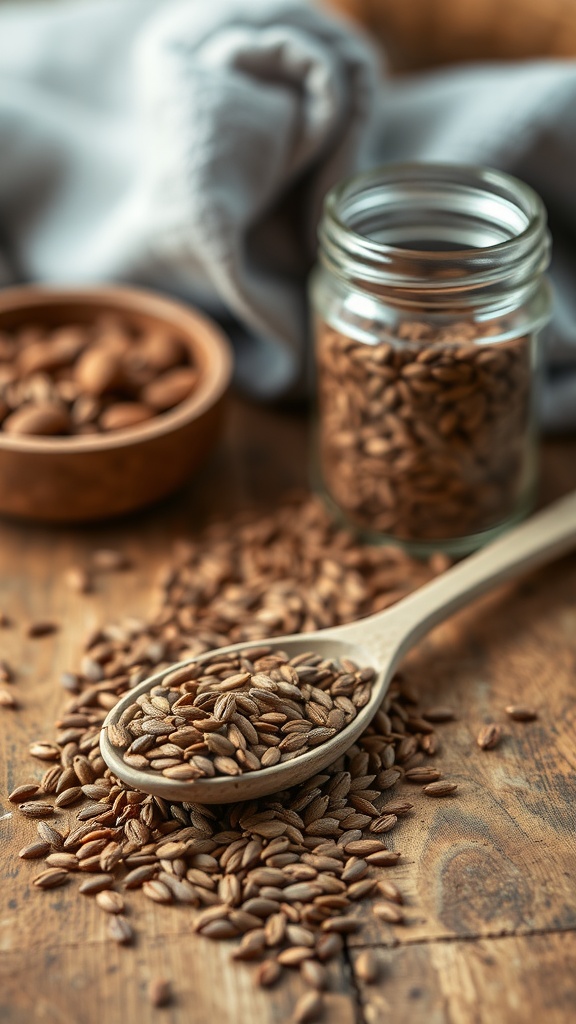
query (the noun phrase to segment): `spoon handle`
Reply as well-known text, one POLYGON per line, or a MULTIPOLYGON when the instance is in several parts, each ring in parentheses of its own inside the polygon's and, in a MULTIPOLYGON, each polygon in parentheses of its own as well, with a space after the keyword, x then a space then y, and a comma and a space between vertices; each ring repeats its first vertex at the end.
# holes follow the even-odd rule
POLYGON ((497 585, 545 564, 576 546, 576 491, 535 515, 525 522, 423 586, 390 609, 354 623, 354 627, 340 627, 338 632, 355 628, 355 636, 348 636, 358 642, 362 641, 378 654, 386 656, 394 649, 395 661, 432 628, 476 598, 497 585))

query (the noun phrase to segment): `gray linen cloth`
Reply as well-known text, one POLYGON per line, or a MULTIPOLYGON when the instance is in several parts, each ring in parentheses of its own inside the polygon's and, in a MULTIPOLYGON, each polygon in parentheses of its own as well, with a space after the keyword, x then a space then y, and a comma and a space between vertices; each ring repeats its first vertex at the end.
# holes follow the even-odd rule
POLYGON ((576 262, 576 63, 566 61, 463 67, 389 81, 368 39, 345 23, 299 0, 60 0, 51 4, 25 2, 0 6, 0 286, 23 280, 58 282, 128 281, 158 288, 201 305, 216 316, 233 318, 239 382, 254 394, 269 399, 294 392, 302 382, 306 338, 305 278, 314 256, 316 226, 326 188, 347 173, 385 161, 414 158, 491 164, 519 175, 539 190, 551 213, 555 244, 556 315, 546 346, 547 377, 541 415, 547 429, 576 428, 576 297, 572 281, 576 262))

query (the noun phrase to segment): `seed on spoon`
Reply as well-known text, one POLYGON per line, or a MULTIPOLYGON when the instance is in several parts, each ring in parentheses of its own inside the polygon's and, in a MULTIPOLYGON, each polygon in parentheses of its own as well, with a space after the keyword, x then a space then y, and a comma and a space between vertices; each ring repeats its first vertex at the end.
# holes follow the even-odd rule
POLYGON ((370 699, 375 672, 372 668, 360 668, 347 659, 321 659, 311 653, 290 659, 286 653, 263 647, 225 655, 219 653, 171 673, 158 685, 136 699, 123 715, 123 722, 108 725, 108 739, 112 745, 124 751, 123 757, 128 765, 184 782, 217 776, 236 776, 289 761, 329 740, 353 721, 370 699))

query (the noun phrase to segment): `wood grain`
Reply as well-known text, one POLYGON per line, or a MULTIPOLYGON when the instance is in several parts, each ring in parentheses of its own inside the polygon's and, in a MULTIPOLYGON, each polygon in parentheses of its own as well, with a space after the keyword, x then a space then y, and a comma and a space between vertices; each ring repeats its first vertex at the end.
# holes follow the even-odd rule
MULTIPOLYGON (((362 907, 363 931, 333 973, 328 1019, 338 1024, 386 1019, 392 1007, 396 1024, 523 1024, 527 1019, 566 1024, 573 1019, 576 916, 574 830, 575 755, 576 559, 569 558, 515 587, 504 588, 435 632, 410 659, 405 674, 425 692, 427 702, 454 705, 458 721, 438 728, 443 739, 442 770, 459 784, 458 798, 430 801, 414 785, 398 791, 414 794, 415 811, 387 839, 404 854, 398 865, 385 871, 406 892, 408 928, 382 926, 362 907), (349 972, 360 942, 378 944, 387 963, 377 997, 384 1002, 377 1018, 367 1005, 375 996, 349 972), (478 728, 491 718, 504 724, 506 736, 500 748, 483 753, 474 744, 478 728), (508 722, 503 706, 517 700, 537 706, 538 721, 526 724, 508 722)), ((40 864, 18 860, 17 851, 36 833, 35 825, 9 806, 4 795, 17 784, 42 773, 43 764, 32 765, 26 750, 31 738, 49 737, 63 697, 57 680, 62 669, 74 669, 85 634, 104 622, 147 613, 153 582, 174 538, 245 505, 270 505, 284 491, 306 483, 306 427, 296 411, 268 412, 236 401, 225 440, 212 462, 181 495, 129 520, 71 530, 0 524, 0 606, 14 619, 12 627, 0 629, 0 655, 19 669, 13 688, 23 707, 19 712, 0 711, 0 812, 13 814, 0 822, 0 1016, 2 1024, 117 1024, 161 1020, 176 1024, 206 1024, 210 1020, 274 1023, 287 1020, 302 986, 297 974, 269 993, 254 990, 249 966, 228 962, 229 944, 214 944, 191 933, 186 908, 159 907, 139 897, 130 902, 138 939, 133 949, 122 949, 106 940, 106 922, 92 901, 76 894, 76 883, 43 895, 30 886, 40 864), (97 546, 121 546, 133 558, 132 570, 98 575, 95 594, 78 597, 65 586, 62 575, 71 564, 84 562, 97 546), (174 982, 174 1007, 152 1011, 145 994, 150 977, 163 974, 174 982), (62 624, 55 636, 34 640, 25 637, 28 622, 53 617, 62 624)), ((557 442, 545 448, 545 497, 552 497, 576 485, 575 443, 557 442)))

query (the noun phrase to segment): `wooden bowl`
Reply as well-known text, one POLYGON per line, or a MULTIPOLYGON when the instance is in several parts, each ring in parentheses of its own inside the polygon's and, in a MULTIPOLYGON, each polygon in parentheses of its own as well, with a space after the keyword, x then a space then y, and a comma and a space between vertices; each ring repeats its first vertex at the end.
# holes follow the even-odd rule
POLYGON ((208 454, 217 439, 223 416, 224 400, 232 372, 231 346, 219 328, 207 317, 176 302, 147 291, 122 287, 67 289, 26 286, 0 291, 0 332, 28 323, 51 326, 60 324, 91 322, 105 314, 114 314, 137 328, 163 327, 178 335, 190 350, 199 371, 199 382, 193 394, 173 409, 139 425, 109 433, 66 437, 12 436, 0 431, 0 513, 42 521, 60 522, 85 521, 122 514, 154 502, 181 486, 208 454))

